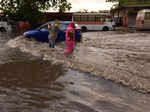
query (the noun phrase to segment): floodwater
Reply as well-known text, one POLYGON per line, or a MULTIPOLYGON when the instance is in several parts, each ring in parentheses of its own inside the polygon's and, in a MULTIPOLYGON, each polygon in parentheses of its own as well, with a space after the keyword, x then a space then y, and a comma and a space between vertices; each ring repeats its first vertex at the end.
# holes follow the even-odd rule
MULTIPOLYGON (((89 73, 84 73, 77 70, 74 70, 70 68, 66 68, 64 65, 60 65, 47 60, 43 60, 43 56, 39 54, 36 56, 31 55, 31 53, 25 52, 28 50, 21 50, 17 47, 13 48, 10 48, 7 43, 9 42, 10 36, 6 34, 0 34, 0 77, 1 75, 0 82, 0 112, 149 112, 150 108, 150 98, 148 94, 143 94, 118 84, 114 84, 113 82, 105 80, 105 79, 95 76, 89 73)), ((19 43, 24 45, 30 47, 30 50, 36 50, 30 46, 36 46, 39 44, 44 47, 49 49, 47 44, 33 42, 34 45, 27 45, 28 40, 23 40, 27 43, 19 43)))

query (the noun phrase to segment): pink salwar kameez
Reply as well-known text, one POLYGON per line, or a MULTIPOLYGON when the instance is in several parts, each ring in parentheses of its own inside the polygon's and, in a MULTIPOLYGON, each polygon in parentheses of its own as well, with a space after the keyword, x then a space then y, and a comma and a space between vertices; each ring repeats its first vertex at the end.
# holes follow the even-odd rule
POLYGON ((68 27, 66 33, 65 41, 66 43, 66 51, 65 49, 64 54, 69 54, 73 52, 75 47, 75 33, 74 24, 75 23, 71 22, 68 27))

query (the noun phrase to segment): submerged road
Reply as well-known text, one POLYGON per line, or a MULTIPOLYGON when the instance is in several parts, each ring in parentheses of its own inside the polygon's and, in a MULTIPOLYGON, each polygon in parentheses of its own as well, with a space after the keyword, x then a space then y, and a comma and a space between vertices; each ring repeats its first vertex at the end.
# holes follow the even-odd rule
MULTIPOLYGON (((46 43, 40 43, 33 40, 27 40, 19 37, 12 39, 9 35, 1 34, 0 36, 1 40, 0 41, 1 45, 0 52, 0 76, 1 74, 0 83, 0 111, 3 112, 149 112, 150 108, 150 101, 149 94, 143 94, 136 91, 127 87, 115 83, 111 81, 106 80, 98 76, 92 75, 92 73, 86 72, 82 72, 78 69, 72 69, 72 59, 79 60, 76 56, 76 54, 81 55, 81 50, 86 53, 86 48, 82 46, 77 48, 74 54, 70 57, 66 57, 59 54, 63 53, 64 48, 64 44, 59 45, 54 49, 50 49, 46 43), (64 64, 56 63, 61 59, 64 63, 64 64), (65 61, 67 62, 70 67, 65 65, 65 61)), ((98 50, 96 49, 90 48, 90 50, 93 56, 95 52, 92 50, 98 50)), ((90 36, 91 33, 85 33, 84 36, 90 36)), ((87 59, 87 63, 90 58, 84 58, 85 60, 87 59)), ((87 43, 82 43, 85 47, 87 43)), ((93 62, 97 62, 94 60, 90 60, 93 62)), ((88 39, 86 37, 85 41, 88 39)))

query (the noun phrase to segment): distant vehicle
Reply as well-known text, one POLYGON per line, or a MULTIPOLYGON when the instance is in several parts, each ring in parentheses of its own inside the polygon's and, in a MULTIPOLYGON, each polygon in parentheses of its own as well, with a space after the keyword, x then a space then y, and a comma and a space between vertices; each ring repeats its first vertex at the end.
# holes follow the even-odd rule
POLYGON ((115 23, 112 18, 112 15, 108 13, 73 13, 72 18, 72 20, 76 22, 81 28, 81 30, 85 32, 89 30, 101 30, 105 31, 114 30, 115 26, 115 23))
POLYGON ((150 9, 145 9, 141 10, 137 13, 136 20, 136 29, 139 30, 150 30, 150 9))
POLYGON ((0 32, 7 32, 12 30, 11 26, 8 22, 8 20, 6 16, 2 14, 0 14, 0 32))
MULTIPOLYGON (((30 30, 26 32, 23 33, 25 34, 23 34, 25 38, 34 38, 38 41, 43 42, 48 42, 48 37, 49 33, 48 28, 47 29, 48 24, 52 24, 53 22, 54 21, 49 21, 51 22, 48 22, 33 30, 30 30)), ((66 41, 65 40, 65 36, 67 28, 70 22, 71 21, 59 21, 59 28, 60 30, 58 32, 58 39, 57 37, 56 42, 66 41)), ((80 28, 76 23, 75 26, 75 38, 77 42, 80 42, 82 38, 82 34, 80 30, 80 28)))

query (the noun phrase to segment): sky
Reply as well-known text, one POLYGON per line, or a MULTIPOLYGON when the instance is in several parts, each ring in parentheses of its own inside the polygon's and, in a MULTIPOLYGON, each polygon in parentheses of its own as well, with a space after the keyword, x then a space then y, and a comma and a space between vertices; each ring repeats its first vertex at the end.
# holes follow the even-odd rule
POLYGON ((109 10, 113 4, 112 3, 104 2, 107 0, 68 0, 68 3, 69 1, 72 5, 72 7, 71 11, 74 11, 72 12, 77 11, 84 9, 88 9, 86 10, 91 11, 106 10, 109 10))

